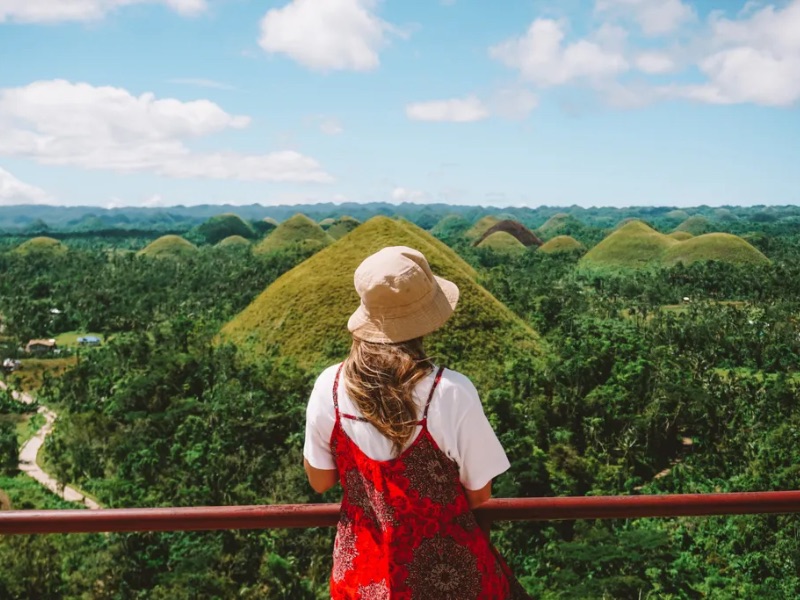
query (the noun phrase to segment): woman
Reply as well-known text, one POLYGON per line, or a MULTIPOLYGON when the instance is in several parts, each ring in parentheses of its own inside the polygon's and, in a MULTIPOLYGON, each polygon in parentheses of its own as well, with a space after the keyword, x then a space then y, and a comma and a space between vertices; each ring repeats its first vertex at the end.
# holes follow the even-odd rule
POLYGON ((485 416, 475 387, 464 375, 434 365, 424 352, 421 338, 442 326, 454 311, 460 293, 455 284, 433 275, 424 255, 408 247, 388 247, 365 259, 355 272, 355 286, 362 303, 347 323, 353 339, 350 357, 320 374, 308 403, 304 463, 311 486, 320 494, 341 481, 344 496, 334 549, 331 596, 336 599, 498 599, 526 597, 476 521, 471 510, 490 498, 492 479, 509 468, 509 461, 485 416))

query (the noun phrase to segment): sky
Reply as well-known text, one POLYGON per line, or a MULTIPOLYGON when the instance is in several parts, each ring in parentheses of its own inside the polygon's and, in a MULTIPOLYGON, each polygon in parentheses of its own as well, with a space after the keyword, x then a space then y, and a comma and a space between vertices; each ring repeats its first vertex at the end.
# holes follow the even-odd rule
POLYGON ((0 0, 0 205, 37 203, 110 207, 212 204, 293 204, 311 202, 437 202, 491 206, 666 206, 800 204, 800 0, 284 0, 0 0))

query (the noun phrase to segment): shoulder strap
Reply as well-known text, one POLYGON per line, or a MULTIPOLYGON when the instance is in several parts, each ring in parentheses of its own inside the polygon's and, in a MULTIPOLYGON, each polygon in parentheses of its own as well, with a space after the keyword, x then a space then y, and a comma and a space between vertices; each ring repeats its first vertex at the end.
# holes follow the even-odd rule
POLYGON ((438 370, 428 396, 423 415, 423 420, 422 418, 421 424, 426 425, 429 407, 434 395, 434 393, 440 381, 445 368, 442 365, 438 370))
POLYGON ((337 370, 334 381, 332 393, 334 409, 335 409, 335 419, 337 423, 340 421, 340 415, 338 403, 338 391, 340 376, 344 363, 341 363, 337 370))

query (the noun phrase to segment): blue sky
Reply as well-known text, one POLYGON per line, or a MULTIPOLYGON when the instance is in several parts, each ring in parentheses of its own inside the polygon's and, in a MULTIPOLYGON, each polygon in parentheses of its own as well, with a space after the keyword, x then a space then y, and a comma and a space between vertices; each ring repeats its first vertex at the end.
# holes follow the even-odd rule
POLYGON ((501 3, 471 0, 0 0, 0 204, 43 203, 109 206, 394 201, 498 205, 657 205, 786 204, 800 201, 800 0, 761 2, 730 0, 505 0, 501 3))

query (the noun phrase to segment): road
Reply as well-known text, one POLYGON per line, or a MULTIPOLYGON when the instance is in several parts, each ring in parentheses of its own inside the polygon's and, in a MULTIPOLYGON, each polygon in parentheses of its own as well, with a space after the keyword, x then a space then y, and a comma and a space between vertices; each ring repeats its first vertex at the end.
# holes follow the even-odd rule
MULTIPOLYGON (((101 509, 99 504, 68 485, 61 487, 56 479, 40 468, 36 461, 37 456, 47 437, 52 430, 53 424, 57 416, 53 411, 44 406, 40 406, 37 412, 45 417, 46 423, 20 448, 18 468, 55 494, 67 501, 80 503, 90 509, 101 509)), ((12 392, 13 397, 18 401, 28 404, 34 404, 34 398, 26 393, 12 392)), ((0 389, 8 389, 4 382, 0 381, 0 389)))

